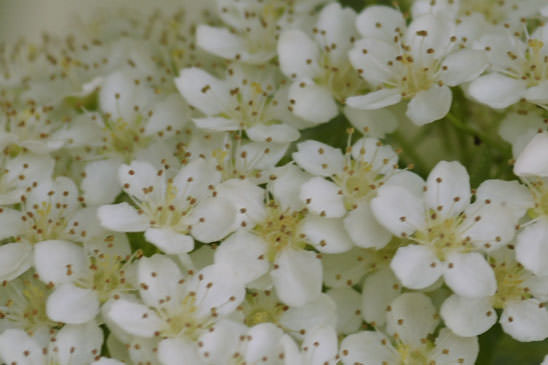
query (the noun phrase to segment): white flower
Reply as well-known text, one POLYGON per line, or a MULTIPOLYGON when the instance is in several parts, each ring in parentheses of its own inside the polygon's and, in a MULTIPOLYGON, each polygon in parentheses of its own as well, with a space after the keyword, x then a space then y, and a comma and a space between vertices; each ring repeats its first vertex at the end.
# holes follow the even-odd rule
POLYGON ((173 364, 179 353, 188 351, 190 357, 193 352, 197 356, 197 342, 201 336, 206 335, 217 322, 234 311, 244 297, 244 288, 238 282, 229 268, 218 265, 209 266, 196 273, 183 274, 172 260, 162 255, 155 255, 149 258, 142 258, 138 265, 137 274, 140 297, 144 304, 122 298, 111 301, 106 312, 108 319, 123 331, 135 336, 146 338, 157 337, 160 341, 158 348, 158 357, 161 363, 173 364), (182 346, 179 351, 175 349, 182 346))
POLYGON ((499 131, 499 135, 506 141, 512 144, 512 148, 513 156, 517 158, 537 133, 545 127, 544 119, 541 114, 533 111, 530 111, 524 114, 511 112, 507 114, 500 124, 499 131))
POLYGON ((294 113, 301 118, 316 123, 326 122, 338 114, 338 108, 336 102, 342 103, 349 96, 363 91, 365 85, 351 65, 347 55, 357 34, 354 25, 356 14, 352 9, 348 8, 343 9, 339 3, 331 3, 321 10, 314 32, 314 39, 310 38, 304 31, 295 29, 284 31, 280 36, 277 48, 281 71, 294 81, 289 89, 289 95, 294 113))
POLYGON ((125 274, 129 269, 131 264, 131 258, 129 244, 125 236, 111 236, 105 241, 95 243, 95 248, 91 245, 86 249, 68 241, 44 241, 36 245, 34 252, 34 263, 37 273, 42 281, 53 287, 53 291, 49 296, 46 303, 46 309, 48 317, 57 322, 76 324, 84 323, 95 317, 99 311, 99 306, 107 300, 124 292, 130 290, 130 283, 125 274))
POLYGON ((125 203, 103 206, 99 208, 98 215, 102 225, 111 230, 122 232, 145 232, 145 238, 166 253, 175 254, 190 252, 194 247, 194 238, 205 243, 217 241, 227 235, 233 228, 236 216, 236 210, 229 200, 216 196, 215 187, 220 181, 221 175, 210 161, 198 158, 184 166, 173 179, 167 179, 164 170, 158 170, 146 162, 136 161, 120 167, 118 174, 121 184, 137 208, 125 203))
POLYGON ((407 293, 396 298, 388 308, 386 313, 387 323, 386 331, 389 336, 377 331, 363 331, 347 336, 340 345, 340 356, 343 364, 348 365, 357 363, 386 364, 392 365, 417 363, 424 364, 434 363, 461 364, 474 364, 479 351, 478 343, 476 338, 460 338, 447 329, 442 327, 434 343, 428 335, 433 333, 438 323, 436 311, 429 298, 419 293, 407 293))
POLYGON ((50 319, 47 314, 46 307, 47 299, 52 290, 38 279, 34 272, 29 271, 18 278, 5 283, 0 289, 2 300, 0 303, 0 328, 4 329, 15 328, 21 329, 31 335, 37 334, 40 335, 49 332, 50 328, 56 327, 59 324, 50 319))
POLYGON ((103 340, 103 333, 96 323, 89 322, 81 325, 67 325, 57 332, 53 332, 50 339, 46 339, 45 343, 39 338, 30 336, 22 330, 14 329, 7 330, 0 334, 0 357, 6 363, 24 365, 53 364, 65 365, 80 364, 88 364, 99 358, 99 356, 103 340))
POLYGON ((314 8, 327 0, 301 0, 289 2, 272 0, 263 1, 253 0, 236 1, 232 0, 218 0, 217 3, 219 16, 228 27, 215 27, 202 24, 198 28, 196 34, 196 42, 199 47, 217 56, 229 59, 236 60, 252 64, 265 64, 276 55, 276 41, 281 29, 298 26, 302 23, 306 24, 314 8))
POLYGON ((10 205, 20 203, 21 196, 25 194, 25 189, 35 183, 41 181, 50 179, 54 166, 54 160, 50 157, 45 155, 22 154, 12 159, 2 158, 0 182, 0 205, 10 205))
POLYGON ((471 336, 478 335, 488 330, 497 320, 496 309, 502 310, 500 322, 504 331, 519 341, 536 341, 543 340, 548 337, 548 312, 543 303, 547 300, 548 290, 544 288, 546 277, 537 277, 526 271, 522 265, 517 262, 513 256, 513 252, 503 248, 493 253, 489 261, 494 270, 497 281, 497 290, 495 294, 488 297, 475 299, 453 295, 446 299, 441 308, 441 315, 447 326, 457 334, 463 336, 471 336))
POLYGON ((548 65, 544 60, 548 55, 548 51, 545 46, 548 41, 548 25, 536 29, 534 33, 524 41, 521 37, 521 33, 517 36, 510 33, 502 32, 492 35, 487 35, 479 41, 478 47, 489 49, 487 53, 491 66, 491 72, 474 80, 470 85, 468 91, 471 96, 480 102, 497 109, 502 109, 510 106, 524 99, 531 103, 547 108, 548 102, 547 92, 548 88, 548 80, 547 75, 548 65))
POLYGON ((514 237, 515 231, 514 226, 517 220, 512 210, 499 202, 488 199, 471 202, 471 195, 468 173, 460 163, 442 161, 436 165, 429 175, 423 191, 419 186, 414 187, 388 184, 380 188, 377 197, 371 201, 372 210, 379 222, 396 235, 407 238, 413 243, 399 248, 391 263, 391 267, 404 286, 414 289, 426 288, 443 276, 447 285, 457 294, 474 298, 492 295, 496 292, 496 283, 494 274, 481 253, 476 251, 493 249, 507 243, 514 237))
POLYGON ((219 131, 244 131, 252 141, 265 142, 285 143, 297 140, 299 136, 299 129, 318 123, 308 123, 292 115, 290 111, 294 109, 288 101, 288 88, 280 84, 280 76, 275 69, 267 66, 263 67, 256 67, 237 65, 233 68, 229 68, 227 78, 221 80, 198 68, 189 68, 181 70, 179 77, 175 79, 176 86, 187 102, 206 116, 192 119, 197 127, 208 130, 219 131))
POLYGON ((381 142, 372 138, 362 138, 355 143, 347 154, 343 156, 341 151, 325 144, 314 141, 305 141, 297 145, 297 152, 293 153, 294 160, 309 173, 320 176, 314 177, 301 186, 300 197, 310 211, 328 219, 315 218, 309 220, 304 232, 308 235, 328 229, 329 225, 342 224, 344 228, 355 245, 366 248, 372 247, 381 249, 390 241, 392 234, 378 223, 371 211, 369 203, 376 195, 377 189, 386 183, 389 178, 397 173, 397 156, 390 146, 382 146, 381 142))
POLYGON ((487 67, 487 59, 482 51, 466 49, 461 49, 455 35, 455 23, 448 18, 428 14, 415 18, 407 28, 402 15, 397 11, 387 7, 373 6, 365 9, 357 18, 357 26, 360 33, 364 38, 356 42, 350 53, 350 60, 363 78, 376 90, 365 95, 349 97, 345 104, 355 108, 369 110, 380 109, 404 101, 408 101, 406 114, 415 124, 422 125, 442 118, 448 113, 452 99, 451 87, 473 80, 487 67))
POLYGON ((285 303, 292 306, 301 306, 315 299, 321 293, 322 277, 321 262, 314 252, 305 249, 308 243, 319 251, 329 253, 343 252, 349 250, 352 246, 342 226, 342 222, 332 221, 326 222, 324 226, 319 226, 316 217, 308 214, 304 209, 304 204, 298 198, 302 184, 310 177, 294 166, 290 165, 279 169, 269 188, 274 198, 267 204, 265 218, 256 224, 250 232, 240 230, 223 242, 215 253, 215 262, 232 266, 243 283, 249 283, 266 274, 270 276, 278 297, 285 303), (318 230, 310 229, 318 226, 318 230))

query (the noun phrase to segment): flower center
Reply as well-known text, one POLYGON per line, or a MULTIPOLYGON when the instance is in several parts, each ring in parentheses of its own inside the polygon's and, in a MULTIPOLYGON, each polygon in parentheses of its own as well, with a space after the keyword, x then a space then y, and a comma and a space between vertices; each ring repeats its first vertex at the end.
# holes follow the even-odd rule
POLYGON ((428 364, 428 355, 426 351, 427 347, 421 348, 413 348, 405 343, 401 343, 396 345, 396 349, 400 357, 401 361, 400 365, 423 365, 428 364))
POLYGON ((504 1, 496 0, 461 0, 460 6, 459 13, 463 15, 469 16, 473 13, 481 13, 485 18, 489 22, 493 24, 497 24, 501 21, 507 19, 508 14, 504 11, 501 5, 504 5, 504 1))
POLYGON ((246 295, 246 299, 242 304, 241 309, 245 316, 244 322, 248 327, 252 327, 255 325, 268 322, 277 324, 280 317, 288 308, 288 306, 278 301, 276 297, 272 292, 267 290, 268 291, 251 291, 246 295))
POLYGON ((332 62, 329 55, 331 49, 327 47, 320 58, 320 66, 324 71, 317 77, 314 80, 317 84, 325 86, 329 89, 332 95, 339 103, 343 103, 348 97, 362 93, 367 89, 367 84, 360 76, 358 72, 353 68, 349 60, 345 59, 341 65, 337 65, 332 62))
POLYGON ((216 312, 211 314, 213 315, 202 318, 197 318, 197 312, 198 308, 196 304, 196 297, 194 293, 190 293, 180 301, 179 306, 173 310, 167 310, 161 307, 158 311, 158 314, 165 319, 167 326, 161 331, 160 335, 164 337, 175 338, 173 337, 183 336, 193 340, 197 340, 203 330, 208 328, 214 323, 213 316, 216 316, 216 312))
POLYGON ((30 334, 35 330, 45 325, 52 327, 56 326, 56 323, 50 320, 46 312, 46 302, 50 292, 49 288, 39 280, 29 275, 19 279, 14 282, 8 283, 6 299, 0 307, 0 319, 12 321, 30 334))
MULTIPOLYGON (((60 203, 47 202, 43 201, 40 205, 36 204, 30 209, 26 211, 22 218, 25 223, 27 228, 25 229, 22 237, 18 237, 17 241, 23 238, 32 243, 37 243, 46 240, 52 240, 62 238, 65 234, 65 230, 68 224, 68 221, 64 213, 66 206, 60 203)), ((85 231, 81 233, 85 235, 85 231)))
POLYGON ((426 230, 416 232, 412 239, 421 244, 431 248, 439 260, 444 261, 448 253, 455 252, 467 252, 473 249, 473 247, 468 238, 463 238, 459 232, 459 227, 462 222, 462 217, 460 216, 442 220, 437 217, 436 213, 431 212, 431 219, 426 230))
POLYGON ((145 130, 144 127, 144 118, 140 115, 136 117, 133 123, 129 123, 121 118, 115 120, 105 119, 105 125, 104 130, 107 137, 104 138, 103 152, 108 152, 123 156, 128 163, 133 159, 135 151, 142 149, 148 146, 151 140, 151 137, 143 135, 145 130))
POLYGON ((497 290, 495 294, 491 299, 493 307, 497 309, 503 309, 506 302, 516 300, 524 300, 530 298, 531 296, 528 288, 523 286, 525 278, 524 276, 526 273, 522 265, 517 262, 508 263, 506 262, 497 262, 491 258, 490 263, 494 271, 497 282, 497 290))
POLYGON ((383 185, 383 176, 376 171, 370 163, 358 160, 350 160, 345 167, 341 176, 334 177, 334 182, 342 189, 345 199, 345 205, 348 211, 357 208, 356 202, 362 199, 370 200, 376 196, 376 189, 383 185))
POLYGON ((269 245, 267 253, 267 259, 272 262, 281 251, 288 247, 296 249, 303 249, 305 245, 301 235, 298 232, 299 225, 305 215, 303 211, 298 211, 282 210, 277 204, 272 201, 267 208, 267 216, 265 220, 254 227, 254 232, 263 238, 269 245))
POLYGON ((535 204, 533 208, 529 209, 528 214, 532 219, 542 216, 548 217, 548 190, 543 180, 539 179, 533 181, 528 184, 530 192, 533 196, 535 204))

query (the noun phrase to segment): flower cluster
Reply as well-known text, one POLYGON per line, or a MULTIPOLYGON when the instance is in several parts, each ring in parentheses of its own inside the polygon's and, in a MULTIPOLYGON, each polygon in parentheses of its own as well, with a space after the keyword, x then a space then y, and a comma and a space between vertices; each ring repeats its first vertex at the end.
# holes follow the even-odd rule
POLYGON ((374 4, 358 10, 327 0, 216 0, 216 8, 192 17, 184 12, 146 15, 124 11, 105 14, 61 37, 45 35, 41 41, 3 44, 0 54, 0 364, 114 365, 118 364, 205 365, 209 364, 368 365, 474 364, 480 352, 478 337, 499 323, 505 334, 522 343, 548 339, 548 23, 548 8, 543 0, 417 0, 401 8, 374 4), (431 157, 431 164, 421 162, 421 154, 431 157), (432 140, 437 147, 420 152, 432 140), (449 158, 440 151, 459 151, 449 158))

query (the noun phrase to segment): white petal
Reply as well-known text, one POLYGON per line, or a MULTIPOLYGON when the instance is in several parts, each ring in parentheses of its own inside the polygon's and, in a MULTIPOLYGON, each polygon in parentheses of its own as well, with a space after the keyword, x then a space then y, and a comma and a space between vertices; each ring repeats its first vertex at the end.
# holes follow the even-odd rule
POLYGON ((423 289, 433 284, 443 273, 443 266, 431 250, 427 247, 415 245, 410 245, 398 248, 397 252, 391 262, 390 266, 403 285, 411 289, 423 289))
POLYGON ((43 365, 47 361, 46 357, 42 352, 41 346, 37 343, 25 332, 19 329, 8 329, 1 334, 0 335, 0 357, 6 364, 29 365, 43 365))
POLYGON ((409 102, 406 114, 414 123, 420 126, 441 119, 446 116, 450 108, 452 100, 452 93, 448 86, 434 86, 429 89, 418 92, 409 102))
POLYGON ((300 251, 289 249, 285 249, 280 253, 275 262, 277 269, 271 271, 272 279, 278 295, 281 301, 291 306, 301 306, 312 300, 320 294, 322 282, 322 271, 321 262, 316 257, 315 253, 308 251, 300 251))
POLYGON ((139 214, 137 210, 127 203, 123 203, 110 205, 105 205, 98 208, 98 216, 102 226, 111 230, 121 232, 140 232, 146 230, 148 226, 149 220, 144 214, 139 214))
POLYGON ((168 254, 178 254, 190 252, 194 247, 194 241, 192 237, 188 235, 175 232, 172 228, 167 227, 165 228, 146 228, 145 235, 146 240, 158 247, 164 252, 168 254))
POLYGON ((408 235, 416 231, 424 228, 426 224, 425 219, 425 208, 423 202, 412 193, 404 188, 397 186, 384 186, 379 189, 377 197, 371 200, 371 209, 378 222, 395 235, 399 236, 404 235, 408 235))
POLYGON ((304 78, 312 79, 319 74, 321 70, 318 63, 320 54, 319 46, 303 32, 299 30, 289 30, 284 32, 280 35, 277 47, 280 66, 281 70, 286 76, 299 79, 304 78))
POLYGON ((210 116, 219 114, 231 108, 232 101, 230 98, 229 86, 224 82, 212 76, 208 73, 198 68, 189 68, 181 70, 179 77, 175 78, 175 84, 177 88, 189 104, 198 109, 205 114, 210 116))
POLYGON ((263 124, 259 124, 245 130, 249 138, 253 141, 262 142, 285 143, 296 141, 300 136, 298 129, 288 124, 273 124, 269 125, 263 124))
POLYGON ((264 204, 265 191, 247 179, 243 180, 234 178, 223 182, 216 187, 217 196, 228 200, 233 204, 237 211, 236 226, 242 226, 244 221, 246 226, 252 227, 258 222, 263 221, 266 217, 266 212, 264 204))
POLYGON ((23 242, 16 243, 11 243, 0 245, 0 281, 9 281, 14 279, 26 271, 32 266, 33 258, 33 250, 31 244, 23 242))
POLYGON ((34 256, 34 263, 36 271, 43 282, 48 283, 60 284, 72 282, 81 279, 87 275, 88 271, 88 264, 86 255, 82 247, 71 242, 67 241, 53 240, 43 241, 35 245, 34 256))
POLYGON ((346 105, 343 111, 346 117, 355 128, 364 134, 369 136, 382 138, 388 133, 394 132, 398 125, 398 119, 395 113, 388 109, 366 110, 361 110, 346 105))
POLYGON ((475 194, 478 201, 490 200, 492 202, 500 204, 505 207, 509 207, 514 213, 515 218, 518 219, 524 215, 528 209, 533 207, 534 203, 533 198, 527 188, 516 181, 507 181, 492 179, 483 181, 477 189, 475 194))
POLYGON ((386 314, 387 308, 394 299, 399 296, 402 288, 397 279, 389 268, 385 268, 367 276, 363 284, 362 291, 362 302, 361 309, 364 319, 376 327, 382 327, 386 320, 386 314))
POLYGON ((120 164, 119 160, 109 159, 108 160, 94 161, 87 164, 85 170, 85 176, 81 183, 81 187, 84 193, 84 197, 87 204, 95 205, 106 204, 113 202, 116 196, 120 193, 121 189, 117 174, 120 164))
POLYGON ((497 109, 505 108, 519 101, 525 92, 526 88, 526 83, 522 80, 518 80, 507 77, 497 73, 492 73, 487 75, 480 77, 471 83, 468 91, 472 97, 476 99, 480 102, 486 104, 491 107, 497 109))
POLYGON ((100 358, 100 359, 91 363, 91 365, 124 365, 125 363, 121 361, 114 359, 103 357, 100 358))
POLYGON ((162 365, 179 365, 183 363, 200 365, 205 364, 201 359, 198 353, 198 348, 195 343, 179 338, 169 338, 161 341, 158 345, 158 359, 162 365))
POLYGON ((427 180, 427 190, 425 194, 425 200, 428 207, 436 211, 442 218, 449 218, 463 211, 466 206, 470 204, 471 191, 469 182, 470 178, 467 171, 459 162, 453 161, 454 162, 440 161, 430 173, 427 180))
POLYGON ((488 65, 487 57, 483 51, 467 49, 464 49, 451 54, 445 58, 442 64, 442 70, 440 75, 440 79, 449 86, 456 86, 476 79, 485 69, 488 65))
POLYGON ((445 300, 441 308, 440 313, 447 327, 451 329, 456 334, 460 336, 467 337, 479 335, 485 332, 497 322, 497 316, 496 312, 490 303, 490 298, 483 298, 475 299, 460 297, 456 295, 452 295, 445 300))
POLYGON ((386 6, 368 6, 358 16, 356 20, 356 25, 360 34, 365 37, 380 39, 390 42, 393 40, 394 35, 398 32, 406 31, 406 23, 402 14, 399 10, 386 6))
POLYGON ((181 169, 173 179, 173 184, 176 189, 177 200, 181 205, 186 204, 189 197, 200 200, 207 196, 211 196, 210 186, 216 186, 221 180, 221 173, 216 169, 216 165, 213 161, 199 158, 192 161, 183 167, 181 169))
POLYGON ((289 92, 289 97, 292 102, 293 113, 297 116, 315 124, 319 124, 327 122, 337 116, 338 112, 338 108, 336 103, 328 89, 322 86, 316 85, 312 80, 294 82, 290 87, 289 92))
POLYGON ((24 230, 23 222, 22 217, 22 213, 16 210, 7 208, 2 208, 0 211, 0 240, 16 236, 23 232, 24 230))
POLYGON ((228 314, 235 310, 244 298, 245 293, 244 284, 238 281, 232 268, 226 265, 217 264, 213 264, 202 269, 194 280, 191 286, 197 288, 196 293, 196 299, 199 304, 196 314, 198 316, 209 315, 214 308, 218 314, 228 314))
POLYGON ((470 338, 465 338, 457 336, 449 330, 445 328, 442 328, 437 336, 435 344, 435 348, 430 355, 430 359, 437 364, 443 365, 458 364, 471 365, 475 364, 479 351, 479 346, 478 339, 474 337, 470 338))
POLYGON ((156 103, 152 111, 152 115, 149 119, 146 125, 144 134, 147 136, 153 136, 161 134, 165 137, 173 136, 180 132, 191 117, 190 108, 179 95, 174 93, 170 95, 160 102, 156 103))
POLYGON ((390 340, 382 333, 374 331, 362 331, 345 337, 340 346, 341 350, 340 352, 342 361, 344 365, 364 364, 398 364, 400 360, 400 356, 396 350, 392 346, 390 340))
POLYGON ((387 331, 394 336, 396 332, 403 342, 412 346, 420 346, 422 338, 424 339, 435 330, 439 322, 436 311, 429 297, 421 293, 406 293, 401 295, 390 304, 391 310, 387 312, 387 331))
POLYGON ((285 166, 275 170, 276 179, 269 184, 269 188, 277 202, 278 202, 283 210, 290 209, 294 211, 298 211, 305 208, 305 204, 299 199, 301 185, 310 179, 310 175, 304 172, 298 167, 293 164, 289 164, 285 166))
POLYGON ((337 323, 336 328, 338 333, 349 334, 357 332, 361 326, 362 320, 360 311, 361 307, 361 295, 355 290, 351 288, 341 288, 330 289, 326 294, 335 302, 337 310, 337 323))
POLYGON ((478 247, 484 249, 494 249, 511 241, 515 234, 515 228, 516 222, 515 213, 508 207, 497 206, 496 204, 485 204, 477 201, 468 207, 464 212, 466 218, 461 225, 464 229, 460 234, 465 237, 478 247))
POLYGON ((297 146, 298 151, 292 154, 293 159, 297 162, 297 164, 311 174, 322 176, 330 176, 342 173, 345 162, 341 150, 313 140, 310 140, 299 143, 297 146))
POLYGON ((99 301, 96 293, 92 290, 79 288, 70 284, 63 284, 54 291, 48 298, 46 306, 47 315, 51 320, 61 322, 72 324, 83 324, 93 319, 97 314, 99 310, 99 301))
POLYGON ((548 223, 544 221, 540 221, 537 223, 526 227, 517 237, 516 258, 525 268, 539 276, 548 276, 548 260, 546 259, 548 256, 548 223))
POLYGON ((359 96, 353 96, 346 99, 345 104, 353 108, 367 110, 374 110, 383 108, 399 103, 402 99, 401 90, 394 88, 387 88, 376 91, 371 92, 367 94, 359 96))
POLYGON ((541 81, 537 86, 529 87, 525 93, 524 97, 530 102, 540 104, 544 104, 548 103, 548 81, 541 81))
POLYGON ((82 325, 66 325, 56 334, 55 349, 55 354, 60 364, 88 364, 92 362, 101 351, 103 340, 103 333, 99 326, 93 320, 82 325))
POLYGON ((342 219, 332 218, 326 218, 310 215, 303 220, 299 228, 299 232, 305 235, 304 239, 322 253, 328 253, 330 254, 341 253, 349 250, 353 247, 352 242, 345 230, 342 219))
MULTIPOLYGON (((354 68, 359 72, 360 76, 373 86, 382 86, 388 81, 393 80, 395 70, 388 65, 400 54, 399 50, 392 42, 392 40, 386 41, 370 38, 366 38, 355 42, 354 46, 349 53, 349 58, 354 68)), ((399 91, 401 96, 401 89, 399 91)))
POLYGON ((446 283, 453 291, 457 295, 469 298, 480 298, 494 295, 497 288, 497 284, 494 272, 491 267, 480 253, 473 252, 471 253, 461 254, 455 253, 448 256, 447 260, 448 264, 448 268, 445 272, 444 277, 446 283))
POLYGON ((248 283, 258 278, 267 272, 269 268, 269 264, 265 256, 267 245, 263 240, 255 235, 242 230, 236 232, 224 241, 215 251, 215 263, 224 264, 233 268, 235 276, 243 283, 248 283))
POLYGON ((302 349, 306 348, 309 350, 305 352, 305 360, 310 364, 325 364, 330 362, 328 361, 333 361, 336 355, 337 355, 338 345, 337 333, 333 327, 317 327, 309 331, 308 331, 302 344, 302 349))
POLYGON ((357 246, 365 248, 372 248, 381 249, 389 242, 392 237, 392 235, 387 229, 380 225, 372 212, 368 202, 364 202, 359 204, 357 208, 349 212, 347 216, 344 219, 344 226, 352 240, 357 246))
POLYGON ((128 194, 142 201, 153 200, 157 201, 162 195, 165 190, 165 184, 163 176, 158 175, 158 169, 148 162, 140 161, 133 161, 130 165, 122 164, 118 171, 118 177, 123 188, 128 194), (151 193, 147 192, 151 186, 153 189, 151 193))
POLYGON ((341 191, 337 185, 320 177, 314 177, 301 186, 300 199, 306 203, 308 209, 314 213, 330 218, 341 217, 345 215, 346 211, 344 204, 344 197, 341 191))
POLYGON ((214 27, 202 24, 198 26, 196 33, 196 43, 199 47, 212 54, 228 59, 233 59, 245 52, 245 47, 244 40, 232 33, 227 28, 214 27))
POLYGON ((164 255, 156 254, 150 257, 144 257, 140 259, 137 265, 137 273, 136 277, 138 284, 141 289, 139 291, 144 303, 152 307, 160 307, 163 302, 169 297, 174 298, 178 296, 180 285, 178 281, 183 277, 178 267, 171 259, 164 255))
POLYGON ((113 302, 107 313, 108 318, 126 332, 130 334, 146 338, 150 338, 154 336, 156 331, 161 330, 165 324, 157 315, 146 306, 141 304, 131 302, 121 299, 113 302))
POLYGON ((522 342, 537 341, 544 341, 548 336, 548 311, 545 306, 540 305, 540 301, 533 299, 529 299, 522 301, 518 301, 507 303, 505 308, 501 316, 500 322, 504 331, 515 339, 522 342))
POLYGON ((534 175, 546 177, 548 176, 548 133, 541 133, 535 135, 533 138, 518 157, 514 165, 514 173, 519 176, 534 175))
POLYGON ((202 242, 207 243, 217 241, 229 234, 233 230, 236 217, 236 210, 229 200, 221 198, 207 198, 199 203, 192 211, 191 216, 187 219, 192 226, 191 230, 193 237, 202 242))
POLYGON ((264 358, 277 358, 278 343, 283 335, 283 331, 272 323, 262 323, 251 328, 247 334, 249 341, 244 355, 245 363, 259 363, 264 358))
POLYGON ((198 350, 202 357, 208 360, 210 364, 222 364, 228 362, 230 357, 236 352, 240 343, 241 336, 245 336, 248 329, 246 326, 240 323, 230 320, 221 319, 215 323, 211 330, 208 331, 198 338, 200 345, 198 350))
POLYGON ((337 319, 337 312, 336 303, 327 295, 322 293, 313 300, 302 306, 297 307, 293 307, 283 313, 279 319, 279 324, 287 329, 291 330, 298 339, 302 339, 302 335, 300 333, 303 329, 306 333, 310 329, 319 326, 335 326, 337 319))
POLYGON ((235 131, 240 129, 241 127, 240 123, 237 120, 224 117, 205 117, 203 118, 193 118, 192 120, 197 128, 213 131, 235 131))
POLYGON ((370 254, 368 250, 362 249, 356 247, 344 253, 340 254, 324 255, 322 258, 323 273, 325 286, 334 287, 339 287, 352 286, 360 282, 367 271, 371 269, 370 265, 376 264, 375 260, 370 254))
POLYGON ((337 65, 342 64, 347 58, 347 53, 352 45, 351 39, 355 39, 357 34, 355 27, 355 22, 356 14, 354 10, 347 7, 343 7, 337 3, 330 3, 322 9, 318 17, 316 27, 319 31, 316 35, 316 39, 321 47, 330 47, 329 56, 330 61, 337 65), (337 47, 330 48, 334 43, 337 47))

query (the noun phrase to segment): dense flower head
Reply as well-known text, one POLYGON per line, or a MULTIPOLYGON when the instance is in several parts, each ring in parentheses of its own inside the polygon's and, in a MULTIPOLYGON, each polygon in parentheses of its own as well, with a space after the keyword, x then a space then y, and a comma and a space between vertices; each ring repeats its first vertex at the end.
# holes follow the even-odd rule
POLYGON ((195 13, 187 0, 178 11, 101 10, 63 35, 45 34, 38 40, 23 40, 0 44, 0 363, 14 365, 117 365, 121 364, 196 365, 357 365, 471 365, 490 356, 496 362, 508 352, 522 356, 516 363, 547 363, 548 309, 548 8, 542 0, 402 0, 396 3, 313 0, 213 0, 195 13))

